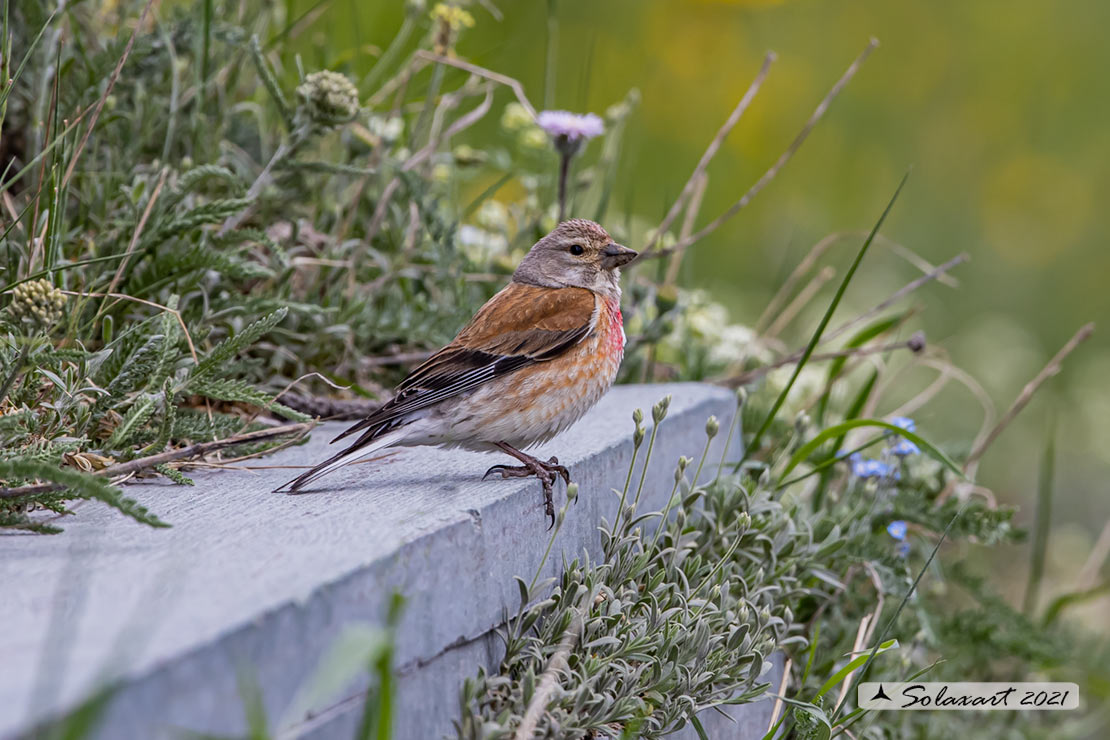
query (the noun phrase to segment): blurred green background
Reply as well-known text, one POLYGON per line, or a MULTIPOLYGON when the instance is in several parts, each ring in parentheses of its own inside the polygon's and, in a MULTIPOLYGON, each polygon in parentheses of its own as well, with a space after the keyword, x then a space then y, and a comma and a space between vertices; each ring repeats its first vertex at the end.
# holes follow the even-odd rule
MULTIPOLYGON (((1092 319, 1103 324, 988 453, 978 476, 1001 500, 1022 506, 1019 521, 1029 524, 1041 453, 1054 418, 1060 450, 1048 582, 1067 590, 1110 514, 1110 385, 1108 208, 1110 197, 1110 47, 1105 42, 1110 4, 1102 0, 1021 2, 994 0, 747 1, 582 0, 495 2, 498 19, 481 3, 470 5, 478 24, 461 36, 459 55, 519 79, 537 106, 601 112, 637 87, 643 100, 630 125, 612 208, 657 224, 707 144, 749 84, 767 50, 779 58, 759 95, 713 164, 700 222, 706 223, 736 200, 785 149, 826 91, 874 35, 882 43, 779 178, 736 218, 692 250, 684 266, 682 285, 705 288, 731 309, 733 321, 752 323, 791 269, 817 240, 829 233, 869 229, 906 169, 913 174, 883 233, 936 263, 966 251, 972 262, 957 269, 958 288, 932 283, 914 296, 926 335, 983 384, 1001 412, 1079 326, 1092 319), (555 73, 553 87, 545 91, 545 61, 550 40, 555 73)), ((402 24, 403 3, 299 2, 289 5, 290 19, 302 16, 295 43, 312 67, 344 62, 364 73, 402 24)), ((954 386, 918 417, 919 431, 943 444, 964 450, 982 420, 980 408, 968 393, 954 386)), ((875 250, 852 285, 841 315, 868 307, 920 273, 888 250, 875 250)), ((492 114, 469 135, 476 144, 503 136, 492 114)), ((860 240, 847 240, 831 251, 828 261, 843 270, 860 240)), ((804 314, 793 326, 796 342, 812 329, 816 317, 804 314)), ((1025 557, 1011 552, 1013 568, 1026 568, 1025 557)), ((502 89, 497 104, 512 100, 502 89)))

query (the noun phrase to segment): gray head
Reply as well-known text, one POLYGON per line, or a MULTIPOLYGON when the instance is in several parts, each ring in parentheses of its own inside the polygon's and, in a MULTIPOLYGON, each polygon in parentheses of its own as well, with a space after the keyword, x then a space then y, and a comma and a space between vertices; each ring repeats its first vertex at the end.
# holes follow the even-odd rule
POLYGON ((636 257, 638 252, 615 243, 603 227, 591 220, 573 219, 561 223, 550 233, 537 242, 522 261, 513 275, 513 281, 548 287, 581 287, 609 296, 619 296, 619 268, 636 257))

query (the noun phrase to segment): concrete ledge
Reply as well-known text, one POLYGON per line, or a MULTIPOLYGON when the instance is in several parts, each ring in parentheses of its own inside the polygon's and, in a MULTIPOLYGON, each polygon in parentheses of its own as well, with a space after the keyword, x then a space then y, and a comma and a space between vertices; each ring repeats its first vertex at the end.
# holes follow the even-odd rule
MULTIPOLYGON (((413 448, 337 472, 300 497, 270 493, 292 474, 289 469, 196 472, 194 489, 160 482, 129 485, 126 491, 174 526, 168 530, 148 530, 93 502, 82 505, 61 536, 0 536, 0 623, 5 627, 4 668, 0 675, 0 738, 14 738, 71 709, 106 677, 119 683, 98 738, 169 738, 184 730, 227 735, 246 732, 243 705, 236 684, 237 671, 246 665, 257 675, 269 717, 280 717, 331 641, 350 622, 379 622, 393 590, 407 598, 397 643, 398 694, 395 737, 402 739, 452 735, 460 680, 499 660, 501 647, 491 633, 519 600, 513 576, 534 574, 547 540, 539 486, 534 480, 480 481, 494 455, 413 448)), ((660 430, 643 507, 662 507, 677 456, 700 454, 705 418, 715 413, 726 426, 733 412, 733 394, 704 384, 617 387, 574 428, 540 450, 568 464, 582 494, 570 511, 547 567, 553 576, 562 559, 599 551, 598 523, 603 515, 611 519, 631 454, 631 413, 673 393, 670 415, 660 430)), ((349 738, 358 714, 356 685, 293 725, 275 729, 289 738, 349 738)), ((306 445, 248 463, 255 466, 292 466, 322 459, 330 437, 345 425, 328 423, 306 445)), ((769 701, 735 709, 733 714, 766 729, 769 701)), ((740 726, 723 723, 720 737, 736 737, 740 726)))

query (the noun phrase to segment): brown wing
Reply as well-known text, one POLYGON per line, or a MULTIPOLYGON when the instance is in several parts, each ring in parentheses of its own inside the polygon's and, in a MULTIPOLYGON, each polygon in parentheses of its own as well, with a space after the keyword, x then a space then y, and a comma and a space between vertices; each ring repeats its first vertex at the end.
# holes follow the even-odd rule
POLYGON ((333 442, 359 431, 368 430, 358 442, 368 441, 387 430, 406 415, 467 391, 528 365, 553 359, 583 340, 594 329, 596 306, 594 293, 582 288, 548 288, 511 282, 507 287, 490 299, 452 341, 411 372, 398 386, 396 395, 379 409, 338 436, 333 442))

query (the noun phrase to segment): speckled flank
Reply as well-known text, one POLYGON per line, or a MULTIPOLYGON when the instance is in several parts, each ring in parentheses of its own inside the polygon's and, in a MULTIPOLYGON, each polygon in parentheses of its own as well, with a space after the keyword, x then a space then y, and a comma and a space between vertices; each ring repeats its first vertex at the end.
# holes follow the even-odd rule
POLYGON ((553 360, 536 364, 479 388, 469 395, 443 404, 439 418, 450 422, 450 431, 436 440, 440 444, 482 449, 495 442, 502 441, 521 449, 549 440, 575 422, 607 392, 614 382, 623 356, 624 336, 619 304, 597 297, 597 315, 593 332, 574 348, 553 360))

